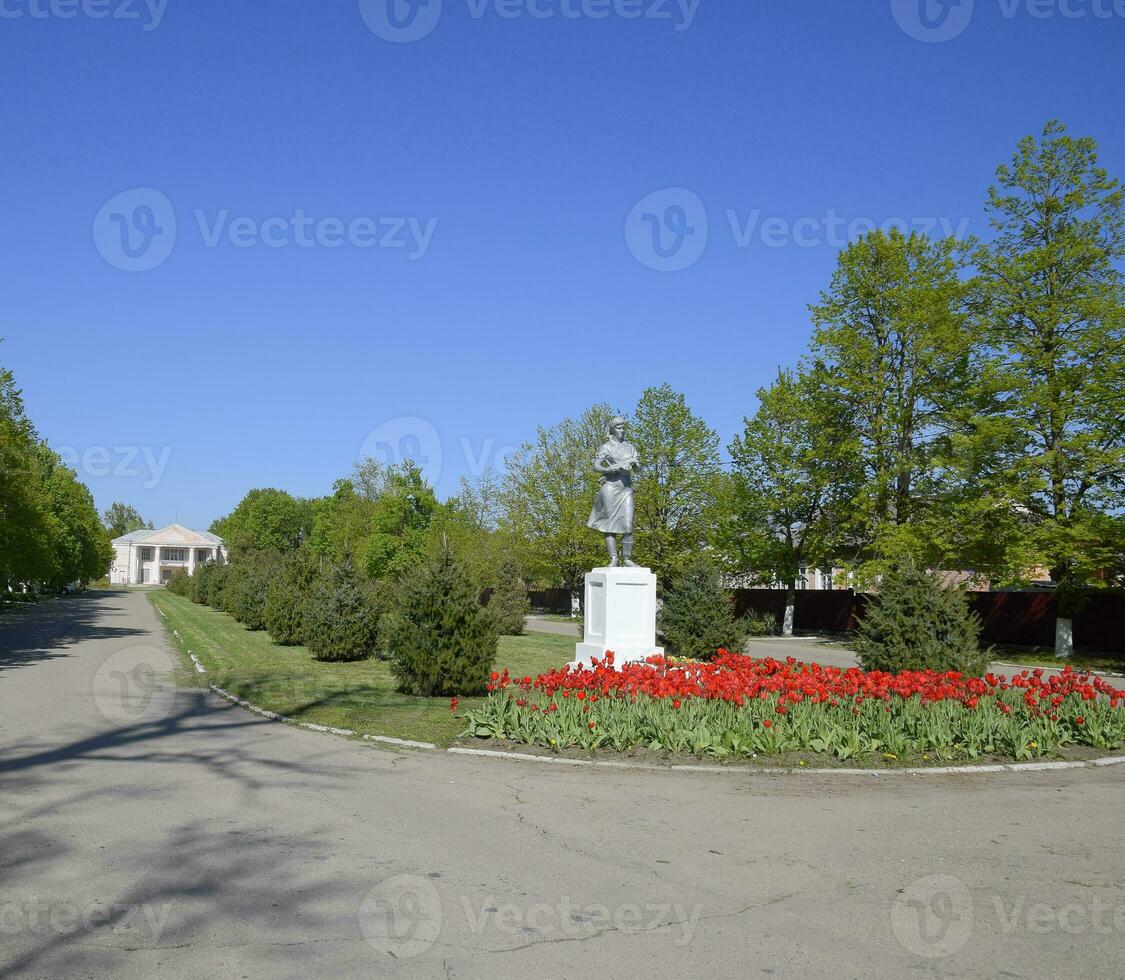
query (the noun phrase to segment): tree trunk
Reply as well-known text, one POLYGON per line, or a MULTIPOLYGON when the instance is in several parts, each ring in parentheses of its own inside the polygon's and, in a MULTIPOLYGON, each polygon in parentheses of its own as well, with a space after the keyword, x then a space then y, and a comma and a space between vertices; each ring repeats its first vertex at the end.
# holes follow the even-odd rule
POLYGON ((1055 583, 1056 609, 1055 656, 1059 659, 1070 659, 1073 655, 1073 629, 1074 595, 1067 573, 1068 569, 1064 566, 1050 570, 1051 579, 1055 583))
POLYGON ((788 637, 792 637, 794 629, 795 607, 795 583, 791 582, 787 588, 785 612, 782 627, 782 635, 788 637))
POLYGON ((1073 620, 1056 615, 1055 648, 1055 657, 1061 659, 1068 659, 1072 657, 1074 651, 1073 644, 1073 620))

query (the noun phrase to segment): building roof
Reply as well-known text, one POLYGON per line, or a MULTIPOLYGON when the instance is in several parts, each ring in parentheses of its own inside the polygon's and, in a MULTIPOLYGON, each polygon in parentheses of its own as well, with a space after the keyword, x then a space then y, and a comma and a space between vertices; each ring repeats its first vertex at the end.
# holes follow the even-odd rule
POLYGON ((114 539, 113 543, 142 543, 156 545, 171 545, 204 546, 223 545, 222 539, 210 532, 193 530, 179 524, 172 524, 159 529, 141 529, 114 539))

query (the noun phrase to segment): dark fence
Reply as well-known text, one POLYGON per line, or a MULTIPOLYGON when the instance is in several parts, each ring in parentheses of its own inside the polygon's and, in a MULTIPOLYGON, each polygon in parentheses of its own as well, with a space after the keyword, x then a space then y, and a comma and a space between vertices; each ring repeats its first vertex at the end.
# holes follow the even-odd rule
POLYGON ((571 594, 569 590, 562 588, 535 590, 529 591, 529 601, 532 609, 537 612, 561 615, 570 615, 572 611, 571 604, 571 594))
MULTIPOLYGON (((1057 598, 1055 592, 970 592, 971 605, 982 620, 981 643, 1054 647, 1057 598)), ((1072 616, 1075 649, 1125 655, 1125 591, 1108 590, 1089 593, 1072 616)), ((802 590, 795 593, 794 628, 800 631, 848 632, 855 629, 869 597, 849 590, 802 590)), ((781 590, 757 589, 738 589, 733 591, 736 613, 741 616, 751 611, 773 615, 780 623, 785 611, 785 592, 781 590)))

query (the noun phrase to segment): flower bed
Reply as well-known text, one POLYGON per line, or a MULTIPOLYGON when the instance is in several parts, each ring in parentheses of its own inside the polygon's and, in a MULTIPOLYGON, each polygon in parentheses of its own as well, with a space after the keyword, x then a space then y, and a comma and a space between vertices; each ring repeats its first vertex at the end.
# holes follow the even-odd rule
POLYGON ((1042 669, 978 678, 930 671, 890 674, 744 656, 721 651, 712 663, 683 663, 658 656, 614 670, 611 655, 590 669, 560 668, 534 678, 494 674, 484 706, 468 713, 467 736, 504 739, 554 749, 648 750, 723 758, 813 752, 842 760, 889 759, 917 756, 944 761, 992 756, 1022 760, 1053 755, 1069 744, 1109 750, 1125 744, 1125 694, 1098 678, 1069 669, 1048 678, 1042 669))

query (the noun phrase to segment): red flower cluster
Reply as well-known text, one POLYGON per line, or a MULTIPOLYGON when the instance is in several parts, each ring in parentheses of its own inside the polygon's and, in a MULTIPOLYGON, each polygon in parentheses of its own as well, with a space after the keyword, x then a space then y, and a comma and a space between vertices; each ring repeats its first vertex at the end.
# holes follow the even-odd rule
POLYGON ((769 658, 762 659, 721 651, 708 663, 676 663, 662 656, 651 656, 646 663, 630 663, 615 671, 612 653, 591 668, 560 668, 533 678, 510 678, 507 670, 493 674, 488 691, 502 691, 514 686, 526 692, 534 690, 545 696, 595 701, 599 698, 634 699, 641 695, 670 699, 676 709, 689 697, 725 701, 741 706, 751 699, 769 700, 776 696, 776 713, 785 715, 790 704, 808 703, 837 705, 844 701, 859 703, 868 700, 888 702, 896 697, 906 699, 917 696, 924 702, 955 700, 975 710, 983 699, 994 698, 1001 710, 1008 714, 1012 707, 998 695, 1010 691, 1022 692, 1024 703, 1033 714, 1051 714, 1068 696, 1077 694, 1085 701, 1107 696, 1115 709, 1125 698, 1125 691, 1115 689, 1099 677, 1076 672, 1068 665, 1060 675, 1046 676, 1044 669, 1026 670, 1012 676, 987 674, 984 678, 968 678, 957 672, 907 671, 897 674, 822 666, 787 658, 784 662, 769 658))

